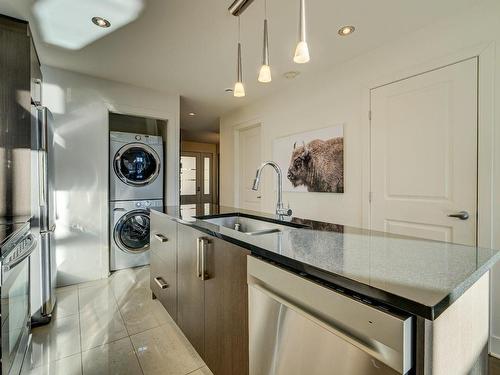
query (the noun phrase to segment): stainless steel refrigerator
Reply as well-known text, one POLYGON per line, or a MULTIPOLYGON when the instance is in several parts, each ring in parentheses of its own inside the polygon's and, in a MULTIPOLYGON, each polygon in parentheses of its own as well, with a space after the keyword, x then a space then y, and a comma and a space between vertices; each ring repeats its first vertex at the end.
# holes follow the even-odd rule
POLYGON ((32 281, 31 294, 32 321, 34 325, 47 323, 50 319, 56 301, 55 290, 57 265, 56 267, 54 234, 55 228, 55 217, 54 162, 54 139, 53 116, 46 107, 32 106, 32 198, 33 216, 32 223, 33 231, 40 245, 33 255, 31 261, 31 277, 32 281))

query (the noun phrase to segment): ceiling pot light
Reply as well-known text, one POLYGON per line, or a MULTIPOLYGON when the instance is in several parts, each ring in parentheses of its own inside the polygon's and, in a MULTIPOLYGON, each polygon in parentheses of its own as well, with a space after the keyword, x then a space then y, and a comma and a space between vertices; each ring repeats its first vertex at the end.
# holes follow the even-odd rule
POLYGON ((196 113, 192 112, 189 112, 188 115, 191 116, 196 116, 196 113))
POLYGON ((306 38, 306 25, 305 4, 305 0, 299 0, 300 2, 299 30, 299 41, 296 48, 294 58, 294 62, 299 64, 306 63, 310 61, 310 57, 307 43, 306 38))
POLYGON ((108 20, 101 17, 97 17, 97 16, 92 18, 92 22, 97 26, 98 26, 102 28, 107 28, 111 26, 110 22, 108 20))
POLYGON ((300 76, 300 72, 296 71, 288 71, 290 72, 286 72, 282 75, 287 79, 293 79, 297 77, 299 74, 300 76))
POLYGON ((341 36, 346 36, 351 34, 355 31, 355 27, 353 26, 344 26, 339 29, 338 34, 341 36))
POLYGON ((258 81, 263 83, 267 83, 272 81, 271 72, 269 62, 269 51, 268 32, 267 9, 267 0, 264 1, 265 13, 264 25, 263 42, 263 54, 262 65, 259 72, 258 81))
POLYGON ((242 80, 242 68, 241 47, 240 36, 241 32, 240 23, 240 18, 238 15, 238 37, 237 60, 237 80, 235 84, 233 93, 234 97, 244 97, 245 95, 245 91, 244 86, 242 80))

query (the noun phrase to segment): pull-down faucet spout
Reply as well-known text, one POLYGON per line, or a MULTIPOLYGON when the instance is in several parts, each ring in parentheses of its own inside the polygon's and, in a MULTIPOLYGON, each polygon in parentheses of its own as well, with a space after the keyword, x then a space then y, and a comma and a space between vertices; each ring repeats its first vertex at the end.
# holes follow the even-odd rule
POLYGON ((265 161, 258 169, 253 183, 252 190, 257 191, 260 183, 261 175, 263 168, 269 165, 273 167, 277 174, 277 196, 276 211, 276 215, 280 217, 287 216, 291 216, 293 211, 289 208, 285 209, 283 204, 282 197, 282 173, 281 169, 278 164, 272 161, 265 161))

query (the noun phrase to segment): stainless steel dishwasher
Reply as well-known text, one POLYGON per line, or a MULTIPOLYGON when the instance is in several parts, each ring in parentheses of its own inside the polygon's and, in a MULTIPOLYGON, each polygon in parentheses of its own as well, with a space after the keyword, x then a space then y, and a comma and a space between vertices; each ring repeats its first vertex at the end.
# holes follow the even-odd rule
POLYGON ((407 374, 412 368, 412 317, 397 315, 368 305, 249 255, 248 259, 249 329, 250 375, 359 375, 382 374, 407 374))

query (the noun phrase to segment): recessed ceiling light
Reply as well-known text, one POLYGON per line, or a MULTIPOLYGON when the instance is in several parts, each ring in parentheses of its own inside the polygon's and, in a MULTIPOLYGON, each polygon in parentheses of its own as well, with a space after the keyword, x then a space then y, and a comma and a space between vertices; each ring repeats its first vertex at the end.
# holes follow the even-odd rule
POLYGON ((192 112, 189 112, 188 115, 191 116, 196 116, 196 113, 192 112))
POLYGON ((355 27, 353 26, 343 26, 343 27, 339 29, 338 34, 341 36, 346 36, 353 33, 355 31, 355 27))
POLYGON ((287 79, 293 79, 297 77, 297 76, 301 74, 300 73, 299 71, 290 71, 283 74, 283 76, 287 79))
POLYGON ((233 90, 232 88, 226 88, 225 91, 226 92, 230 93, 234 91, 233 90))
POLYGON ((97 26, 104 28, 107 28, 111 26, 110 22, 107 20, 101 17, 97 17, 97 16, 92 18, 92 22, 97 26))

